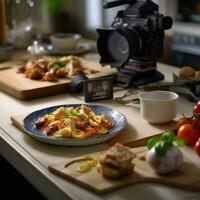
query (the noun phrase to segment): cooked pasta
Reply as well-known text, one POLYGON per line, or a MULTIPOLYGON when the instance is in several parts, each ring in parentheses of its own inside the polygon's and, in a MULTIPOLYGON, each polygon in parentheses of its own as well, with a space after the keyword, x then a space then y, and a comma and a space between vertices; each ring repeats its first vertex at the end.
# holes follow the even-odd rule
POLYGON ((37 119, 35 123, 36 128, 41 130, 43 134, 51 136, 58 138, 63 138, 84 139, 92 136, 96 136, 100 135, 107 134, 109 133, 109 129, 113 127, 114 125, 107 117, 106 115, 98 115, 93 112, 91 108, 90 108, 85 105, 81 105, 81 106, 76 108, 72 107, 61 107, 57 109, 53 112, 42 117, 37 119))

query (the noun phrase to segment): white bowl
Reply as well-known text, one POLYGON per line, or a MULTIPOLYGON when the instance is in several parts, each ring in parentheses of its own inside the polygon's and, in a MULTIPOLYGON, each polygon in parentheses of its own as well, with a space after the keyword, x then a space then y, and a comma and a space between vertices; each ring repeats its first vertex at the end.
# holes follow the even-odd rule
POLYGON ((169 122, 175 118, 177 114, 177 100, 179 96, 176 93, 167 91, 150 91, 152 92, 147 92, 139 94, 140 104, 140 108, 141 116, 149 122, 149 123, 160 124, 168 123, 169 122))
POLYGON ((80 34, 72 33, 58 33, 60 34, 55 34, 50 36, 50 40, 53 46, 54 47, 61 50, 75 49, 77 45, 80 41, 82 37, 80 34))

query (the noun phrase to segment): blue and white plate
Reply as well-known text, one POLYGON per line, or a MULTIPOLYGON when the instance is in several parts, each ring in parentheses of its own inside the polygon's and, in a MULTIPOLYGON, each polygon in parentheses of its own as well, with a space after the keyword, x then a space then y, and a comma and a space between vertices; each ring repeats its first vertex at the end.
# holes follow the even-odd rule
POLYGON ((51 136, 44 135, 40 130, 36 128, 34 124, 35 122, 38 118, 50 113, 60 107, 79 107, 83 104, 69 104, 65 105, 62 105, 50 107, 33 112, 25 117, 24 121, 23 122, 24 127, 28 135, 42 142, 56 145, 77 146, 87 146, 89 145, 101 143, 106 141, 112 138, 120 133, 125 127, 127 123, 127 120, 125 116, 116 110, 106 107, 98 105, 95 105, 85 104, 89 107, 97 114, 100 115, 105 114, 107 115, 109 120, 114 124, 113 128, 109 129, 109 133, 105 135, 95 136, 85 139, 79 140, 81 139, 55 138, 51 136))

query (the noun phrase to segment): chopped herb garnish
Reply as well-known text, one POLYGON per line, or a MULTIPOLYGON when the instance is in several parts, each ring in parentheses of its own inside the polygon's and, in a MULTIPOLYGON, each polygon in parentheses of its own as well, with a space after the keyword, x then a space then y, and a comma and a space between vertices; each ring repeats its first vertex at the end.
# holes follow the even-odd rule
POLYGON ((74 116, 79 117, 80 115, 80 113, 75 111, 73 111, 69 113, 69 116, 74 116))
POLYGON ((54 64, 54 66, 52 67, 59 69, 65 67, 66 63, 62 62, 54 64))

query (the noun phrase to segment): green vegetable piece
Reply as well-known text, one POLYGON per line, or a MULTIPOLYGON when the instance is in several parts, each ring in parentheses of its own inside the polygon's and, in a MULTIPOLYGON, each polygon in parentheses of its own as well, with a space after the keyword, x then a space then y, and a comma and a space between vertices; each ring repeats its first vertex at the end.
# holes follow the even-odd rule
POLYGON ((167 131, 169 132, 165 132, 161 137, 161 140, 164 140, 169 142, 169 143, 174 141, 176 137, 173 131, 167 131))
POLYGON ((147 142, 147 146, 149 150, 153 147, 155 147, 156 154, 161 157, 165 155, 166 155, 167 150, 174 145, 179 146, 183 146, 185 144, 183 140, 178 139, 173 131, 170 131, 166 132, 160 136, 156 136, 152 138, 147 142))
POLYGON ((182 146, 186 145, 185 144, 184 140, 178 139, 174 141, 174 144, 179 147, 182 146))
POLYGON ((75 111, 73 111, 68 115, 79 117, 80 115, 80 113, 75 111))
POLYGON ((54 66, 53 67, 57 69, 63 68, 65 65, 65 63, 61 63, 63 62, 54 64, 54 66))
POLYGON ((157 155, 157 156, 161 157, 165 156, 169 147, 168 143, 164 140, 165 141, 162 141, 158 142, 155 146, 155 151, 157 155))
POLYGON ((156 136, 152 138, 147 142, 147 146, 149 150, 153 147, 154 147, 156 143, 160 141, 160 136, 156 136))

